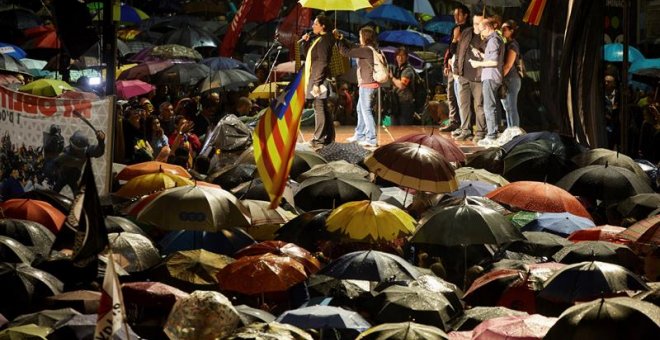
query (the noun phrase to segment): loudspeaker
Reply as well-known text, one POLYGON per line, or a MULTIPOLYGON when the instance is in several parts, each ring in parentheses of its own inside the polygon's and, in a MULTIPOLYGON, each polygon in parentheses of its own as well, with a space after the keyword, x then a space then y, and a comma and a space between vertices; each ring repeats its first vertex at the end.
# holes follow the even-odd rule
POLYGON ((59 37, 65 49, 71 58, 76 59, 82 55, 94 45, 98 43, 99 38, 93 24, 91 15, 86 5, 80 1, 74 0, 53 0, 50 5, 59 37))

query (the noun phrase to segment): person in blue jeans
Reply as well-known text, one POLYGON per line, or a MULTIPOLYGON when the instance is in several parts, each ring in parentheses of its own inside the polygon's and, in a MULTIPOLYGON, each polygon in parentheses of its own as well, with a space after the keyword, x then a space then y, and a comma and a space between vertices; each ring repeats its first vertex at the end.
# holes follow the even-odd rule
POLYGON ((505 49, 505 57, 502 71, 504 78, 504 83, 507 87, 506 97, 500 100, 506 113, 507 128, 516 127, 520 126, 520 121, 517 104, 518 94, 521 87, 521 77, 518 71, 517 65, 519 64, 520 56, 520 46, 516 39, 518 32, 518 24, 513 20, 507 20, 502 26, 502 34, 506 40, 505 49))
POLYGON ((354 135, 346 140, 350 142, 358 142, 361 146, 372 147, 377 146, 376 127, 372 107, 372 97, 379 86, 378 82, 373 78, 374 64, 373 52, 377 45, 376 38, 376 34, 373 28, 367 26, 360 29, 359 33, 360 45, 353 45, 347 41, 335 30, 337 40, 340 53, 345 56, 358 59, 357 78, 358 78, 359 96, 357 106, 357 123, 354 135))
POLYGON ((480 141, 478 145, 487 147, 494 146, 498 135, 497 110, 498 90, 501 85, 503 80, 502 73, 502 68, 504 60, 504 45, 502 39, 495 30, 495 24, 493 20, 489 18, 482 21, 480 25, 482 29, 481 33, 481 37, 486 40, 486 47, 484 51, 483 61, 469 60, 472 67, 481 68, 482 93, 483 99, 483 107, 486 119, 487 133, 486 138, 480 141))

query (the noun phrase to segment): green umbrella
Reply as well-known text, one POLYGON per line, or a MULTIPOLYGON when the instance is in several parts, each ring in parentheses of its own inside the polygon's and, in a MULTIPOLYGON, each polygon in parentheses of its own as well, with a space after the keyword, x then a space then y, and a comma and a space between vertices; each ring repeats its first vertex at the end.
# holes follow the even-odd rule
POLYGON ((617 166, 625 168, 632 171, 641 177, 649 180, 648 177, 644 171, 633 159, 626 155, 612 150, 601 148, 596 148, 583 153, 579 154, 572 159, 578 166, 582 167, 590 165, 603 165, 608 164, 612 166, 617 166))
POLYGON ((540 213, 536 212, 524 211, 520 211, 513 214, 509 215, 509 219, 510 219, 512 224, 520 228, 524 227, 526 225, 534 220, 536 220, 540 215, 540 213))
POLYGON ((521 144, 513 148, 513 150, 504 157, 504 167, 503 174, 509 181, 519 181, 523 180, 555 182, 574 169, 574 165, 569 159, 565 148, 563 144, 545 140, 538 140, 531 142, 521 144))
POLYGON ((382 339, 405 340, 414 340, 418 339, 433 340, 440 340, 449 339, 449 337, 444 331, 437 327, 411 322, 402 322, 398 323, 386 323, 375 326, 361 333, 355 340, 378 340, 382 339))
POLYGON ((580 168, 569 173, 556 183, 557 186, 568 191, 573 195, 586 197, 599 200, 617 202, 627 198, 638 194, 654 192, 645 179, 646 176, 642 177, 625 168, 606 165, 591 165, 580 168))
POLYGON ((48 327, 35 325, 36 324, 29 324, 13 327, 8 328, 0 332, 0 340, 35 340, 42 339, 46 340, 48 334, 52 332, 52 329, 48 327))
POLYGON ((65 91, 75 91, 75 88, 63 81, 54 79, 40 79, 27 84, 20 87, 19 91, 41 96, 51 97, 55 97, 61 95, 65 91))
POLYGON ((509 181, 500 175, 496 174, 484 169, 479 169, 471 167, 462 167, 455 170, 456 179, 460 181, 464 181, 468 180, 475 181, 481 181, 494 184, 498 186, 503 186, 510 183, 509 181))

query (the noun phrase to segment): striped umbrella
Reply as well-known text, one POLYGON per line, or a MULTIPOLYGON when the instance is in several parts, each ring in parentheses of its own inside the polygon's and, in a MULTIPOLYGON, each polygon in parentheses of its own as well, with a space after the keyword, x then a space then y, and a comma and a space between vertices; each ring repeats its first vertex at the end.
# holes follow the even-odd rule
POLYGON ((638 244, 643 244, 660 245, 660 215, 655 215, 644 220, 637 222, 618 235, 621 237, 632 241, 638 244))

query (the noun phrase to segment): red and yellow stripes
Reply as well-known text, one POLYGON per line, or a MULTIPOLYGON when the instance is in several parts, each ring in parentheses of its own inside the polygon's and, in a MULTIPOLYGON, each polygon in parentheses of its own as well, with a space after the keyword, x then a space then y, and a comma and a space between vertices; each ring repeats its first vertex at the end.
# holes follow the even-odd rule
POLYGON ((525 22, 531 25, 539 26, 546 4, 548 0, 532 0, 523 18, 523 22, 525 22))

